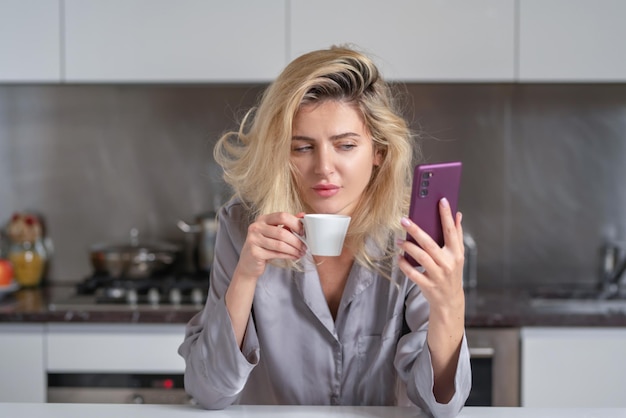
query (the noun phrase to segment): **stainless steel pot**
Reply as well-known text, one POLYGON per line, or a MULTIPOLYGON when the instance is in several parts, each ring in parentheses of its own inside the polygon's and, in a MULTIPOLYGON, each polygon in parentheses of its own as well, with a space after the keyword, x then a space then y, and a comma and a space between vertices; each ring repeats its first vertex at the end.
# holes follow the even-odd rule
POLYGON ((213 261, 215 248, 215 242, 217 230, 217 214, 212 211, 195 216, 196 218, 195 223, 189 224, 181 220, 176 223, 179 229, 185 233, 187 238, 186 259, 187 269, 193 271, 207 272, 211 269, 213 261))
POLYGON ((96 244, 90 248, 90 257, 91 263, 96 273, 108 275, 112 277, 139 278, 151 277, 167 268, 174 263, 180 250, 179 246, 165 242, 139 242, 135 228, 131 232, 131 242, 126 244, 96 244))

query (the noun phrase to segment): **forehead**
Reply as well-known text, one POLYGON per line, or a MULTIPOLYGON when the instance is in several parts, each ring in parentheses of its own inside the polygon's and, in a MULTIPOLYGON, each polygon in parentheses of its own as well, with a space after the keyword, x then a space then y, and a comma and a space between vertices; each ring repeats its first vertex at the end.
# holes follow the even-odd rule
POLYGON ((357 129, 361 130, 365 129, 364 119, 358 107, 353 103, 341 101, 330 100, 317 103, 302 104, 294 116, 293 123, 293 130, 308 129, 319 129, 323 127, 338 129, 357 129))

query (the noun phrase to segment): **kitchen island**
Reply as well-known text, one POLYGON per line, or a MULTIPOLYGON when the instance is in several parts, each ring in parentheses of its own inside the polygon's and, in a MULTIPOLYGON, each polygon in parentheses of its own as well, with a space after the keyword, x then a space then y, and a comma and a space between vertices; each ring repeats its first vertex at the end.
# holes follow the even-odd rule
MULTIPOLYGON (((232 406, 224 410, 208 411, 192 406, 170 405, 131 405, 109 404, 76 404, 0 403, 0 416, 7 417, 21 416, 31 418, 88 418, 130 417, 134 418, 209 417, 232 418, 273 418, 277 417, 300 418, 322 417, 327 418, 354 418, 358 417, 381 418, 423 418, 428 417, 417 408, 399 407, 352 407, 330 406, 232 406)), ((605 418, 626 417, 626 408, 516 408, 494 407, 465 407, 457 417, 488 418, 605 418)))

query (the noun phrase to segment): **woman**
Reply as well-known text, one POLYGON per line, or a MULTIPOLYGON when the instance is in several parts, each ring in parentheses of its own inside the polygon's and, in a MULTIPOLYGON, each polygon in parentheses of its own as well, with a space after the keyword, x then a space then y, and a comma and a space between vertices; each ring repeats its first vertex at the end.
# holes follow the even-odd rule
POLYGON ((471 386, 469 355, 464 333, 464 295, 462 286, 463 248, 460 212, 454 219, 446 200, 439 203, 446 244, 441 248, 407 217, 412 171, 412 139, 406 123, 394 109, 390 91, 370 58, 352 49, 337 47, 308 53, 294 60, 265 92, 255 112, 247 117, 239 131, 222 136, 214 153, 236 195, 221 210, 209 293, 205 308, 188 323, 186 337, 178 351, 186 360, 185 388, 204 408, 221 409, 233 403, 271 404, 395 405, 407 398, 434 416, 455 416, 463 406, 471 386), (340 257, 311 256, 302 242, 291 232, 303 233, 300 218, 306 213, 339 213, 353 217, 340 257), (424 267, 419 271, 409 265, 400 253, 407 252, 424 267), (421 248, 401 238, 411 233, 421 248))

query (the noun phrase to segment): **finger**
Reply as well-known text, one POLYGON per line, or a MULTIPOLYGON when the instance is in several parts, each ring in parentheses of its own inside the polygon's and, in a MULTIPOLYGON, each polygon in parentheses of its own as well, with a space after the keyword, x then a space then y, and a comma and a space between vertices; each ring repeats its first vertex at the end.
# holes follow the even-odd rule
MULTIPOLYGON (((434 241, 430 235, 420 228, 420 227, 407 217, 403 217, 401 220, 401 225, 411 237, 413 237, 419 246, 423 250, 427 253, 432 256, 432 254, 440 249, 439 245, 434 241)), ((416 250, 409 247, 409 251, 414 251, 416 250)), ((412 253, 409 254, 413 255, 412 253)))
POLYGON ((299 234, 303 234, 303 228, 302 223, 300 219, 304 216, 304 212, 296 214, 295 216, 289 213, 283 212, 274 213, 258 219, 270 225, 280 226, 286 230, 295 232, 299 234))
POLYGON ((416 261, 427 270, 432 269, 437 266, 434 257, 442 251, 438 244, 422 229, 408 218, 403 217, 401 223, 403 227, 410 236, 420 245, 416 245, 409 241, 398 241, 398 247, 411 256, 416 261))
POLYGON ((462 224, 462 214, 461 212, 457 212, 456 217, 456 227, 458 235, 458 241, 464 250, 464 234, 462 224))
MULTIPOLYGON (((274 226, 273 222, 291 222, 281 216, 268 216, 266 217, 259 217, 259 220, 250 225, 248 231, 248 236, 252 244, 257 247, 269 252, 272 258, 285 258, 281 255, 286 254, 294 257, 299 258, 305 253, 305 248, 298 238, 280 224, 274 226)), ((257 256, 262 257, 267 259, 268 255, 260 252, 257 256)))
POLYGON ((416 270, 423 274, 434 270, 438 267, 433 258, 429 254, 413 243, 409 241, 405 241, 397 246, 404 251, 404 254, 409 255, 418 263, 418 266, 414 266, 406 260, 403 254, 399 257, 406 262, 407 270, 404 274, 411 273, 412 275, 412 270, 416 270))
POLYGON ((270 227, 269 235, 273 239, 269 244, 271 249, 275 251, 288 253, 293 255, 295 249, 296 255, 302 256, 306 251, 306 246, 295 234, 290 228, 284 225, 280 225, 277 227, 270 227))
POLYGON ((445 197, 439 200, 439 207, 440 217, 444 238, 444 243, 451 251, 455 252, 459 249, 458 232, 456 227, 455 220, 452 214, 450 205, 448 200, 445 197))
MULTIPOLYGON (((274 259, 288 259, 297 260, 303 256, 300 254, 292 254, 282 251, 278 251, 271 249, 266 246, 251 244, 249 251, 253 259, 258 260, 265 262, 274 259)), ((242 260, 243 258, 243 251, 242 253, 242 260)))
POLYGON ((412 282, 416 283, 419 287, 423 289, 432 286, 431 280, 425 275, 426 268, 424 266, 420 267, 415 267, 406 260, 403 255, 400 255, 398 259, 398 265, 401 270, 412 282))
POLYGON ((258 275, 263 272, 266 263, 272 259, 287 259, 296 260, 300 258, 299 256, 273 251, 275 250, 268 249, 264 243, 265 238, 261 235, 257 234, 249 234, 244 244, 238 264, 246 270, 256 271, 258 275))
POLYGON ((304 234, 304 227, 302 221, 302 219, 306 213, 302 212, 295 215, 286 214, 282 219, 285 223, 280 226, 289 233, 288 235, 282 234, 282 239, 290 243, 303 252, 306 252, 306 245, 302 241, 300 237, 304 234))

